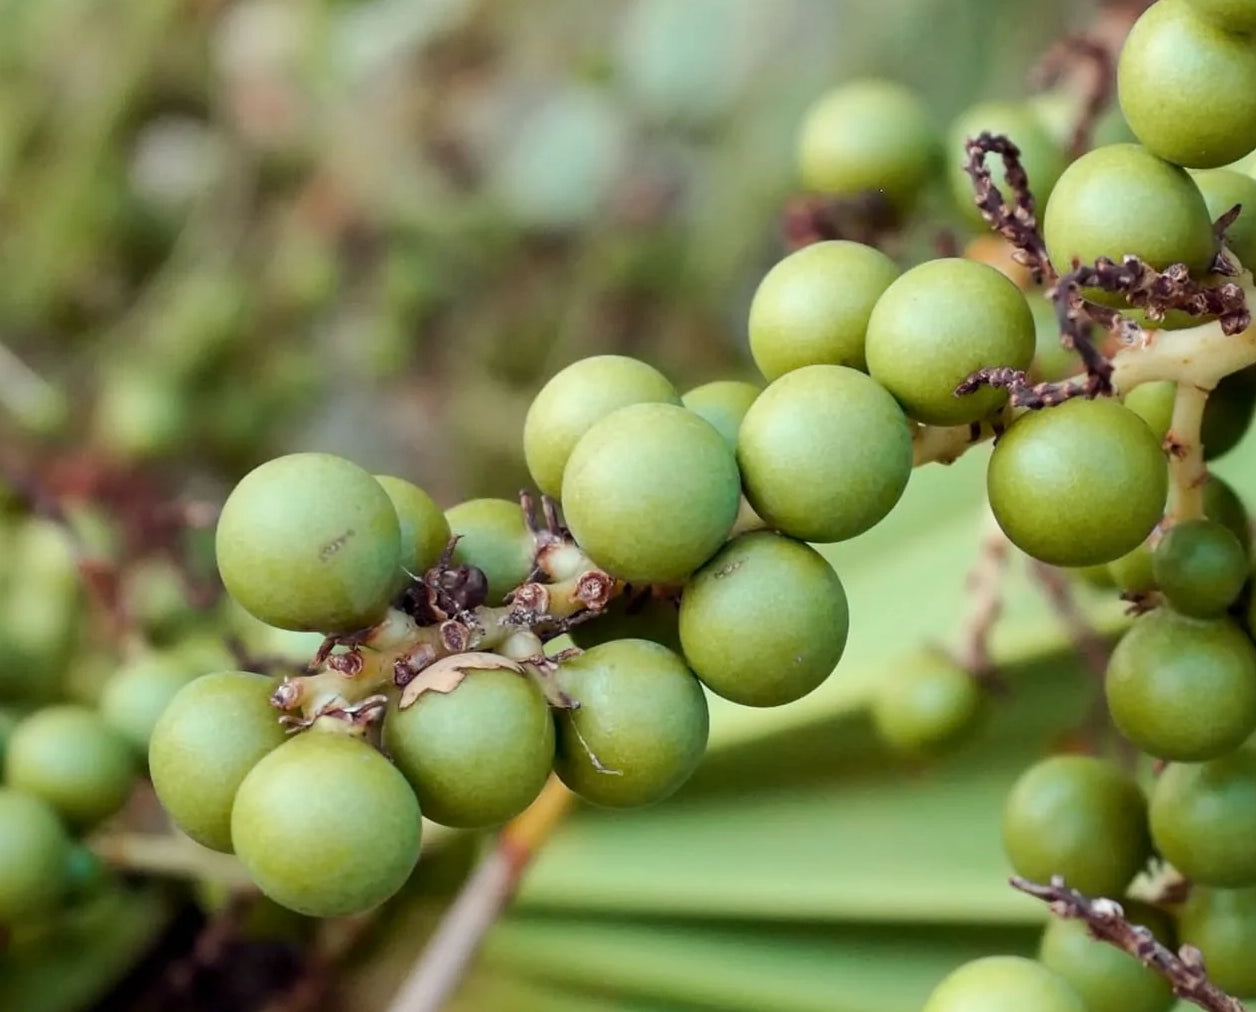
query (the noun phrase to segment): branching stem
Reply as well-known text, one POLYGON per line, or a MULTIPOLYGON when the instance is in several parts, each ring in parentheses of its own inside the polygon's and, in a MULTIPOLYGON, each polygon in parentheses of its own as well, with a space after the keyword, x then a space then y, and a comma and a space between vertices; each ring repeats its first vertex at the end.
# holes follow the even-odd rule
POLYGON ((1179 380, 1176 390, 1170 426, 1165 442, 1169 455, 1170 486, 1167 519, 1170 524, 1203 516, 1203 488, 1208 476, 1201 437, 1201 427, 1209 391, 1179 380))

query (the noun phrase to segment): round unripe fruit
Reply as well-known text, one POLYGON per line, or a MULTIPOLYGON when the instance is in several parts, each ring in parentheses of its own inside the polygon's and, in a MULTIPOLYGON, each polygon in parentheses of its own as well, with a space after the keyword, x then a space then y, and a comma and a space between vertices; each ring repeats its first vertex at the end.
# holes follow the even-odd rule
POLYGON ((432 498, 419 486, 400 478, 384 475, 375 475, 377 480, 391 501, 398 518, 400 541, 400 561, 398 582, 403 586, 413 576, 420 577, 438 561, 451 536, 448 520, 432 498))
POLYGON ((225 587, 238 604, 261 621, 283 629, 333 633, 354 631, 370 626, 382 617, 395 586, 400 563, 400 530, 396 512, 382 486, 368 472, 348 460, 325 453, 296 453, 274 459, 250 471, 235 487, 221 510, 216 533, 217 561, 225 587))
POLYGON ((1177 384, 1171 380, 1149 382, 1137 386, 1126 395, 1123 400, 1124 405, 1144 420, 1155 436, 1162 441, 1169 431, 1177 384))
POLYGON ((398 769, 362 739, 346 734, 313 730, 302 733, 270 752, 253 767, 238 788, 232 812, 231 834, 237 856, 261 891, 278 904, 311 917, 345 916, 371 910, 395 894, 407 880, 417 860, 420 840, 420 809, 413 792, 398 769))
POLYGON ((1220 523, 1233 533, 1243 546, 1245 552, 1250 554, 1252 535, 1251 525, 1247 510, 1241 499, 1231 486, 1215 474, 1210 474, 1203 487, 1204 512, 1206 516, 1220 523))
POLYGON ((1188 901, 1178 912, 1178 932, 1181 943, 1196 946, 1203 955, 1209 978, 1217 987, 1239 998, 1256 998, 1256 962, 1250 956, 1256 949, 1256 888, 1227 890, 1199 887, 1192 888, 1188 901))
POLYGON ((1248 367, 1223 378, 1208 396, 1204 412, 1201 434, 1205 460, 1210 461, 1221 457, 1236 447, 1246 434, 1256 413, 1256 368, 1248 367))
POLYGON ((683 395, 682 402, 683 406, 706 420, 715 427, 735 451, 741 422, 750 406, 760 393, 761 388, 751 383, 733 380, 711 382, 694 388, 683 395))
POLYGON ((932 991, 921 1012, 1079 1012, 1088 1012, 1083 1000, 1063 978, 1037 961, 1017 956, 990 956, 968 962, 951 973, 932 991))
POLYGON ((865 351, 869 374, 896 398, 908 415, 926 424, 950 426, 978 421, 1007 403, 1007 391, 988 386, 961 397, 954 390, 974 371, 987 367, 1027 368, 1033 359, 1036 343, 1036 323, 1023 293, 1004 274, 986 264, 959 258, 941 258, 915 266, 892 283, 877 302, 869 318, 865 351))
POLYGON ((264 756, 288 739, 269 698, 276 684, 273 678, 242 671, 223 671, 200 676, 180 690, 158 719, 149 742, 148 763, 155 792, 172 820, 190 837, 206 847, 223 852, 231 852, 231 810, 237 789, 248 772, 264 756))
POLYGON ((562 664, 557 674, 558 686, 580 704, 578 709, 558 712, 556 772, 568 788, 594 804, 617 808, 653 804, 671 795, 690 777, 705 751, 709 726, 708 708, 702 688, 681 657, 661 645, 645 640, 620 640, 599 645, 562 664))
MULTIPOLYGON (((1065 166, 1064 151, 1046 128, 1037 112, 1028 104, 995 101, 980 103, 967 109, 952 123, 945 152, 948 183, 955 202, 972 224, 983 228, 987 227, 975 203, 973 182, 966 169, 969 160, 965 147, 966 141, 984 132, 1006 136, 1020 151, 1020 161, 1039 206, 1046 200, 1065 166)), ((996 185, 1006 192, 1003 176, 1003 161, 999 154, 987 154, 983 161, 996 185)))
POLYGON ((1196 171, 1191 174, 1205 201, 1210 216, 1214 221, 1237 205, 1241 205, 1241 210, 1237 218, 1225 230, 1225 244, 1244 266, 1256 264, 1256 179, 1245 173, 1226 168, 1196 171))
POLYGON ((816 689, 835 668, 845 648, 849 625, 848 603, 841 581, 827 561, 810 546, 775 532, 760 531, 734 538, 694 575, 683 591, 679 617, 680 639, 686 661, 704 684, 716 694, 742 705, 765 707, 791 703, 816 689))
POLYGON ((1070 886, 1092 896, 1119 897, 1150 855, 1146 800, 1136 782, 1111 763, 1089 756, 1055 756, 1038 762, 1023 773, 1009 792, 1002 815, 1002 833, 1005 852, 1017 873, 1034 881, 1049 881, 1053 875, 1061 875, 1070 886))
POLYGON ((653 402, 680 404, 680 397, 671 382, 654 367, 631 357, 616 355, 599 355, 576 361, 554 375, 538 392, 525 417, 523 436, 524 455, 529 472, 542 493, 556 498, 561 495, 564 470, 571 452, 582 436, 598 421, 615 410, 632 404, 653 402))
POLYGON ((1250 39, 1224 30, 1198 14, 1189 0, 1158 0, 1139 17, 1123 42, 1118 65, 1118 95, 1123 114, 1140 143, 1160 157, 1186 167, 1211 169, 1233 162, 1256 148, 1256 47, 1250 39))
POLYGON ((524 519, 519 503, 503 499, 487 498, 467 501, 450 508, 445 514, 452 533, 460 537, 452 558, 453 564, 475 566, 484 573, 488 584, 488 604, 500 605, 505 595, 525 580, 532 570, 535 545, 524 519))
POLYGON ((562 499, 565 519, 581 549, 613 575, 633 583, 673 583, 683 581, 721 546, 737 516, 741 492, 737 462, 732 450, 712 424, 682 407, 658 403, 633 405, 609 414, 588 431, 573 450, 564 475, 562 499))
POLYGON ((52 911, 64 892, 72 844, 54 810, 42 800, 7 787, 0 787, 0 924, 15 925, 52 911))
POLYGON ((1148 542, 1144 542, 1132 551, 1109 563, 1107 570, 1115 586, 1124 593, 1142 594, 1155 590, 1155 578, 1153 569, 1152 552, 1148 542))
POLYGON ((5 781, 8 786, 47 801, 70 826, 87 829, 122 808, 129 795, 136 770, 128 742, 105 723, 98 713, 74 704, 61 704, 40 709, 24 719, 12 733, 5 758, 5 781))
POLYGON ((911 657, 879 682, 872 697, 871 714, 879 736, 895 751, 913 757, 938 755, 972 735, 985 710, 985 694, 974 677, 946 656, 930 651, 921 651, 911 657))
POLYGON ((474 669, 450 692, 425 691, 406 709, 391 707, 384 721, 383 745, 414 790, 424 815, 435 822, 452 827, 475 828, 500 824, 522 812, 538 795, 552 768, 555 750, 554 723, 542 692, 528 677, 506 669, 474 669))
POLYGON ((1206 517, 1176 523, 1163 537, 1153 553, 1153 563, 1156 582, 1174 609, 1186 615, 1203 618, 1219 615, 1237 598, 1247 578, 1249 567, 1248 555, 1239 539, 1222 524, 1206 517))
POLYGON ((153 729, 165 708, 180 690, 197 675, 173 655, 153 654, 136 659, 120 668, 106 683, 99 701, 100 712, 106 723, 124 738, 141 754, 146 754, 153 729))
POLYGON ((797 140, 801 182, 805 188, 827 194, 852 195, 870 191, 880 192, 899 211, 910 209, 929 179, 937 162, 938 142, 929 114, 916 95, 902 84, 873 79, 850 82, 825 94, 807 110, 797 140))
POLYGON ((1251 843, 1256 834, 1256 753, 1245 748, 1201 764, 1170 764, 1157 778, 1151 794, 1150 821, 1153 839, 1163 857, 1185 876, 1198 883, 1222 887, 1241 887, 1256 884, 1256 850, 1251 843))
POLYGON ((748 411, 741 427, 737 454, 747 499, 757 514, 779 531, 804 541, 833 542, 850 539, 876 525, 897 503, 907 485, 912 466, 912 442, 909 424, 894 398, 875 381, 855 370, 840 366, 816 365, 795 370, 770 383, 748 411))
POLYGON ((1111 657, 1105 679, 1105 690, 1111 718, 1124 736, 1148 754, 1173 761, 1198 762, 1222 755, 1240 745, 1256 728, 1256 649, 1246 635, 1227 619, 1199 620, 1179 615, 1166 607, 1143 614, 1120 640, 1111 657))
MULTIPOLYGON (((1039 958, 1046 967, 1060 975, 1082 996, 1089 1012, 1167 1012, 1176 1000, 1166 979, 1131 955, 1112 945, 1092 937, 1085 922, 1080 920, 1051 917, 1040 941, 1039 958)), ((1158 940, 1172 948, 1172 926, 1168 917, 1159 910, 1122 899, 1122 907, 1129 922, 1148 928, 1158 940)))
POLYGON ((1189 0, 1190 6, 1196 14, 1224 31, 1242 34, 1256 33, 1256 2, 1252 0, 1189 0))
MULTIPOLYGON (((1102 256, 1119 263, 1125 255, 1135 255, 1159 271, 1181 261, 1194 275, 1206 272, 1215 253, 1212 225, 1203 196, 1186 170, 1161 159, 1137 144, 1114 144, 1088 152, 1069 165, 1060 178, 1046 206, 1042 227, 1052 265, 1062 274, 1072 270, 1072 260, 1091 265, 1102 256)), ((1087 290, 1086 295, 1109 304, 1125 305, 1121 296, 1087 290)))
POLYGON ((1074 398, 1056 406, 1028 413, 1016 420, 994 445, 987 472, 987 492, 991 508, 1003 532, 1022 552, 1051 565, 1082 566, 1110 562, 1138 547, 1162 517, 1168 482, 1165 456, 1157 439, 1142 419, 1114 400, 1074 398))
POLYGON ((836 240, 813 243, 786 256, 767 273, 753 296, 749 316, 750 352, 763 375, 770 381, 794 369, 813 364, 843 365, 862 370, 865 366, 864 346, 869 316, 879 297, 900 274, 897 265, 881 251, 855 241, 836 240))

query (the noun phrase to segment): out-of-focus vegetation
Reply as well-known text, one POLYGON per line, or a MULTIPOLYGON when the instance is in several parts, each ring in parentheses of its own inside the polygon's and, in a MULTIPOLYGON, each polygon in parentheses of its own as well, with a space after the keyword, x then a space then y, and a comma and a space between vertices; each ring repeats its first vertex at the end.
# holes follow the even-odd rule
MULTIPOLYGON (((795 189, 794 135, 802 109, 830 84, 874 73, 917 87, 941 125, 977 98, 1025 96, 1027 72, 1054 38, 1097 17, 1098 4, 1036 0, 548 0, 243 0, 0 0, 0 400, 4 457, 63 491, 121 485, 214 502, 250 466, 285 450, 321 448, 420 483, 445 507, 475 495, 509 496, 528 483, 519 438, 527 403, 547 376, 579 356, 611 350, 644 357, 685 387, 753 373, 745 347, 746 310, 756 282, 780 254, 779 211, 795 189)), ((856 615, 840 678, 786 711, 714 707, 711 758, 676 800, 638 814, 579 813, 542 855, 458 1000, 458 1010, 913 1012, 946 969, 979 953, 1033 951, 1044 911, 1006 888, 996 825, 1001 794, 1029 758, 1082 717, 1094 689, 1040 598, 1017 584, 995 645, 1016 697, 980 740, 944 766, 922 768, 889 758, 867 724, 868 686, 921 643, 950 635, 961 611, 959 587, 980 535, 983 455, 975 452, 954 466, 916 473, 906 500, 877 532, 833 549, 856 615)), ((369 922, 313 924, 263 905, 237 917, 223 885, 142 885, 113 890, 0 966, 0 1009, 69 1012, 112 997, 110 1008, 253 1008, 288 975, 305 981, 310 1003, 268 1007, 382 1010, 479 851, 480 839, 460 836, 431 849, 404 895, 369 922), (207 914, 230 927, 217 949, 204 942, 207 914)), ((75 696, 95 700, 123 650, 81 619, 85 597, 57 552, 34 578, 0 584, 4 646, 71 675, 75 696)), ((222 658, 170 600, 160 572, 131 603, 161 641, 222 658)), ((1247 495, 1256 491, 1251 440, 1217 468, 1247 495)), ((942 184, 925 217, 966 234, 942 184)), ((14 560, 46 557, 29 531, 5 545, 14 560)), ((124 536, 72 517, 89 547, 124 536)), ((142 803, 127 816, 139 827, 161 827, 160 813, 142 803)), ((298 636, 280 645, 308 658, 312 645, 298 636)), ((1099 622, 1116 629, 1119 609, 1098 607, 1099 622)), ((908 238, 931 249, 933 232, 908 238)))

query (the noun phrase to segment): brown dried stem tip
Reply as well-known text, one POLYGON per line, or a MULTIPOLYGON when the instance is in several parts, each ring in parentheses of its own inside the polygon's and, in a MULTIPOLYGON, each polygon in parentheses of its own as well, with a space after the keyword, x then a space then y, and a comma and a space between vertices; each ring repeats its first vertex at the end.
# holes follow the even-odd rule
POLYGON ((1020 161, 1020 150, 1007 136, 984 132, 966 141, 967 162, 965 168, 974 185, 974 201, 986 222, 1014 246, 1013 258, 1030 269, 1033 280, 1037 283, 1054 279, 1055 275, 1037 224, 1035 203, 1027 175, 1020 161), (991 153, 1001 155, 1004 167, 1004 178, 1014 197, 1015 205, 1010 205, 998 187, 985 163, 986 156, 991 153))
POLYGON ((1246 1012, 1243 1004, 1214 985, 1207 977, 1202 955, 1193 945, 1183 945, 1177 954, 1158 942, 1146 927, 1130 924, 1118 902, 1104 898, 1089 899, 1081 893, 1066 886, 1061 876, 1054 876, 1048 885, 1038 884, 1014 875, 1009 881, 1014 888, 1047 902, 1055 916, 1085 921, 1093 937, 1123 950, 1164 977, 1171 985, 1176 996, 1212 1012, 1246 1012))
POLYGON ((1049 49, 1031 75, 1031 86, 1047 89, 1058 83, 1066 73, 1076 67, 1085 67, 1089 72, 1083 103, 1071 137, 1068 156, 1071 161, 1089 150, 1097 121, 1109 105, 1113 96, 1116 80, 1114 55, 1111 49, 1098 39, 1079 35, 1070 35, 1061 39, 1049 49))
POLYGON ((820 241, 842 239, 879 247, 886 235, 895 231, 901 223, 899 214, 883 193, 875 189, 853 195, 838 197, 811 194, 794 198, 785 207, 781 222, 782 237, 788 250, 793 251, 820 241))

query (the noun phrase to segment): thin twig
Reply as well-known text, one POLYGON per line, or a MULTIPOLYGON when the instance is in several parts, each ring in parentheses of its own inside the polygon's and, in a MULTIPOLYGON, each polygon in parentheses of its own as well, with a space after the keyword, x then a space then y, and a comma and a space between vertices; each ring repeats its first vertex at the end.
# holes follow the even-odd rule
POLYGON ((981 540, 977 558, 967 575, 966 588, 969 598, 968 610, 962 628, 958 661, 976 680, 991 688, 1001 687, 990 653, 989 640, 1003 609, 1003 583, 1010 556, 1010 542, 992 517, 988 516, 986 530, 981 540))
POLYGON ((1072 35, 1063 38, 1049 49, 1031 75, 1031 85, 1044 88, 1051 87, 1059 82, 1065 72, 1083 64, 1091 70, 1080 113, 1072 133, 1068 153, 1070 162, 1089 150, 1096 124, 1112 100, 1116 82, 1114 54, 1110 48, 1100 40, 1086 36, 1072 35))
POLYGON ((532 806, 502 830, 495 847, 469 877, 462 890, 391 1003, 388 1012, 439 1012, 454 993, 489 929, 512 898, 526 867, 569 810, 574 797, 556 778, 552 778, 532 806))
POLYGON ((1105 675, 1110 652, 1103 639, 1088 621, 1074 599, 1071 586, 1065 574, 1057 568, 1037 560, 1030 560, 1030 573, 1067 629, 1077 651, 1093 674, 1100 679, 1105 675))
POLYGON ((1211 1012, 1246 1012, 1243 1004, 1214 985, 1207 977, 1202 953, 1192 945, 1183 945, 1176 954, 1156 940, 1150 929, 1127 921, 1121 904, 1106 898, 1089 899, 1081 893, 1066 886, 1062 877, 1054 876, 1048 885, 1038 884, 1014 875, 1009 881, 1013 888, 1047 902, 1055 916, 1085 921, 1093 937, 1123 950, 1165 978, 1170 984, 1176 996, 1211 1012))

